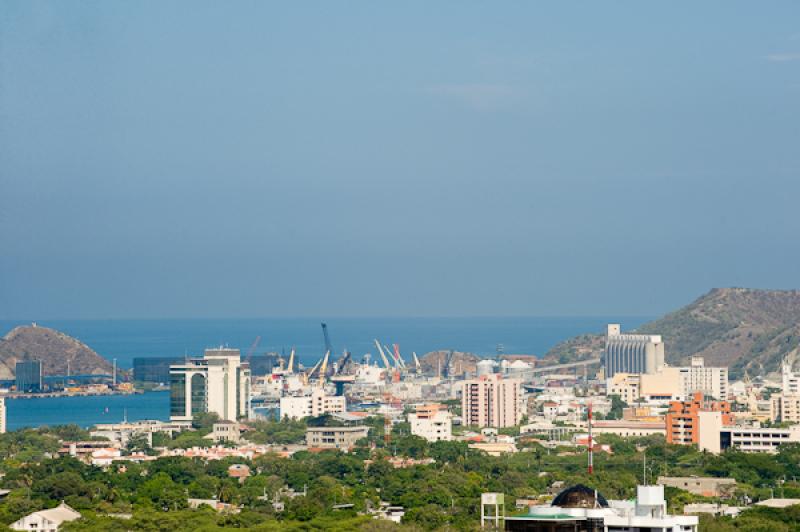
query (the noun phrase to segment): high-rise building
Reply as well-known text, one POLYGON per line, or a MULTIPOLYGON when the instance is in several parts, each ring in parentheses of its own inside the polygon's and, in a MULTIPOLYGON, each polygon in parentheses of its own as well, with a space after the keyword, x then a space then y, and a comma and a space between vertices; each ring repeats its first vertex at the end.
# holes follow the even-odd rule
POLYGON ((15 383, 17 392, 41 392, 43 387, 42 380, 41 362, 37 360, 17 361, 15 368, 15 383))
POLYGON ((695 392, 689 400, 671 402, 669 410, 666 416, 666 443, 690 445, 699 443, 700 433, 699 429, 700 423, 700 414, 710 412, 719 414, 721 424, 729 426, 732 422, 730 404, 725 401, 709 401, 705 399, 702 392, 695 392))
POLYGON ((701 392, 706 396, 721 400, 727 400, 729 395, 728 382, 728 368, 724 367, 708 367, 704 365, 704 359, 701 357, 691 357, 690 367, 681 367, 680 370, 684 397, 688 398, 695 392, 701 392))
POLYGON ((239 349, 220 348, 207 349, 201 358, 170 366, 170 376, 171 392, 170 419, 174 421, 191 420, 196 413, 217 413, 222 420, 235 421, 240 418, 247 418, 250 414, 250 371, 247 363, 242 363, 239 349))
POLYGON ((660 335, 621 334, 619 324, 608 324, 604 358, 605 379, 609 379, 618 373, 641 374, 652 374, 659 370, 664 364, 664 344, 660 335))
POLYGON ((464 381, 462 385, 462 417, 464 425, 476 426, 481 428, 488 427, 502 428, 516 426, 522 419, 521 396, 521 379, 513 378, 505 379, 499 374, 482 375, 480 378, 464 381))

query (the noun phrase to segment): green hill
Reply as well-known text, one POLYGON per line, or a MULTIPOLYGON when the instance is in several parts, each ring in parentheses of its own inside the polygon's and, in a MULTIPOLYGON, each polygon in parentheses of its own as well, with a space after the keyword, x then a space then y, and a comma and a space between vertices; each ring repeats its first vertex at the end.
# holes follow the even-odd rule
MULTIPOLYGON (((667 362, 673 365, 685 364, 691 355, 704 356, 707 365, 728 365, 734 377, 742 375, 747 370, 751 376, 775 370, 784 356, 797 349, 800 342, 800 291, 766 290, 738 288, 723 288, 712 290, 689 305, 642 326, 634 332, 661 335, 665 341, 667 362)), ((570 339, 555 346, 546 356, 565 360, 577 360, 596 356, 603 351, 604 336, 600 334, 588 334, 570 339)))

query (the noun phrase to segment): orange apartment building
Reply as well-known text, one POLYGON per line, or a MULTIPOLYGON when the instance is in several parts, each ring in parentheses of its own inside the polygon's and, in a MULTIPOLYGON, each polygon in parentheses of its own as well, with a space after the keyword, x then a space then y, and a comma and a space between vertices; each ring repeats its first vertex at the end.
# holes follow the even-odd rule
POLYGON ((732 424, 730 405, 727 401, 706 401, 702 392, 695 392, 688 401, 672 401, 666 417, 666 439, 668 443, 686 445, 697 444, 699 440, 699 412, 722 412, 722 425, 728 425, 732 424))

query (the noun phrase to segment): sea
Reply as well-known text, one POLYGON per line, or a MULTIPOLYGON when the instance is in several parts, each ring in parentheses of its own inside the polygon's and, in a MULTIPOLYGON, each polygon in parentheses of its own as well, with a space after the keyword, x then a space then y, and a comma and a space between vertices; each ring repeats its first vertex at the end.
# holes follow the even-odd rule
MULTIPOLYGON (((320 323, 327 323, 331 344, 337 355, 347 348, 358 361, 367 352, 376 360, 375 338, 383 344, 398 344, 402 356, 409 360, 413 351, 420 356, 430 351, 442 349, 470 352, 485 356, 495 356, 499 350, 507 354, 542 355, 559 342, 579 334, 604 332, 607 323, 621 323, 624 329, 633 329, 648 321, 651 317, 602 316, 598 317, 571 317, 341 318, 159 319, 57 320, 38 320, 39 325, 54 328, 80 340, 109 360, 116 359, 119 368, 131 368, 135 357, 177 356, 199 356, 208 347, 224 346, 240 348, 244 356, 259 337, 254 353, 275 352, 288 355, 293 347, 303 365, 314 365, 325 353, 325 343, 320 323)), ((7 399, 7 429, 12 430, 25 427, 73 423, 86 428, 94 424, 143 419, 168 419, 169 399, 167 392, 150 392, 136 395, 92 396, 25 399, 7 399)), ((0 334, 4 335, 16 326, 30 324, 32 320, 0 320, 0 334)))

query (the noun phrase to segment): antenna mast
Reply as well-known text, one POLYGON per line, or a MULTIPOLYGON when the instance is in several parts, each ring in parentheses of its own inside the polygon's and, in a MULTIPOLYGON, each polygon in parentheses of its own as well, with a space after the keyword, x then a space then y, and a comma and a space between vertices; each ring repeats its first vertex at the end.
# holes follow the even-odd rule
POLYGON ((588 473, 589 475, 593 474, 593 449, 592 426, 592 403, 588 402, 587 418, 588 426, 588 473))

